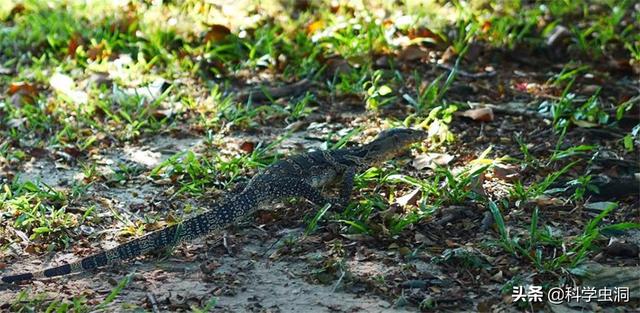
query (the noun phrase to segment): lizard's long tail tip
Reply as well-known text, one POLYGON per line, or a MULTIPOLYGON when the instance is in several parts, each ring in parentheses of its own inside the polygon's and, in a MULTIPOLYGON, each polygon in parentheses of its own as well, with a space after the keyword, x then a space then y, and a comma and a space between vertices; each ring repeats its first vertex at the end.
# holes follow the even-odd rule
POLYGON ((0 279, 5 283, 15 283, 19 282, 32 280, 35 278, 46 278, 64 275, 72 272, 73 264, 63 264, 63 265, 47 269, 43 271, 35 272, 30 272, 13 275, 8 276, 4 276, 0 279))

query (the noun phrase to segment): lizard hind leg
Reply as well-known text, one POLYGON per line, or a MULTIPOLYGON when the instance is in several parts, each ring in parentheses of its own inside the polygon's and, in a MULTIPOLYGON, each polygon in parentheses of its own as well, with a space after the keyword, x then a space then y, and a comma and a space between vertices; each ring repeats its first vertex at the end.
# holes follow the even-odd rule
POLYGON ((300 197, 308 200, 318 206, 322 206, 328 203, 334 203, 326 198, 321 192, 304 181, 303 180, 289 177, 279 178, 279 179, 268 187, 269 192, 273 193, 273 199, 281 199, 291 197, 300 197))

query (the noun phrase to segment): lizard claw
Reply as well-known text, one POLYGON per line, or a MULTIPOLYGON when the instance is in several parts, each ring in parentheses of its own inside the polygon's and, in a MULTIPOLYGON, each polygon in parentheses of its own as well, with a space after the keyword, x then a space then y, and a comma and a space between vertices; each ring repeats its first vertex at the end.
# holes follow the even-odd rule
POLYGON ((331 210, 335 212, 336 211, 340 211, 346 207, 346 204, 341 199, 333 198, 335 199, 330 199, 328 203, 331 205, 331 210))

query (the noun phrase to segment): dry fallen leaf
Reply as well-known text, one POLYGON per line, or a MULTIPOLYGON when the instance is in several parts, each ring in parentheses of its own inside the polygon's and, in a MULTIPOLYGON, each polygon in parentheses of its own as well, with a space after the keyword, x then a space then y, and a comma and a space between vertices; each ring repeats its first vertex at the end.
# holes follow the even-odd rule
POLYGON ((487 33, 491 28, 492 24, 491 21, 488 20, 483 23, 481 28, 483 33, 487 33))
POLYGON ((18 128, 22 126, 27 120, 26 118, 12 118, 14 119, 9 119, 7 122, 7 126, 8 126, 12 128, 18 128))
POLYGON ((449 46, 441 56, 440 61, 440 62, 445 63, 447 63, 455 58, 458 54, 453 46, 449 46))
POLYGON ((12 75, 14 71, 13 69, 4 67, 1 64, 0 67, 0 75, 12 75))
POLYGON ((425 49, 417 45, 410 45, 399 52, 398 57, 400 60, 405 61, 413 61, 422 59, 428 57, 428 51, 425 49))
POLYGON ((480 195, 486 196, 487 194, 486 192, 483 184, 485 180, 485 174, 484 172, 482 173, 476 177, 472 178, 470 185, 471 185, 471 190, 480 195))
POLYGON ((494 120, 494 116, 493 112, 491 108, 478 108, 476 109, 472 109, 464 111, 459 114, 461 116, 467 117, 477 121, 488 122, 492 121, 494 120))
POLYGON ((496 178, 509 182, 514 181, 520 177, 518 176, 520 176, 518 171, 519 167, 514 165, 502 164, 494 164, 494 166, 492 170, 493 172, 493 176, 496 178))
POLYGON ((134 15, 130 13, 127 16, 116 21, 110 25, 110 32, 128 33, 133 32, 137 27, 138 20, 137 16, 134 15))
POLYGON ((89 48, 87 52, 87 57, 91 60, 95 61, 97 60, 108 59, 111 54, 110 49, 106 49, 106 41, 102 40, 100 43, 96 44, 89 48))
POLYGON ((407 35, 410 39, 424 38, 428 38, 433 40, 434 41, 441 41, 441 38, 435 33, 428 28, 424 27, 417 27, 419 28, 414 28, 410 29, 407 35))
POLYGON ((551 47, 558 47, 559 45, 563 45, 567 44, 572 35, 570 30, 566 27, 562 25, 556 25, 547 38, 546 44, 551 47))
POLYGON ((230 36, 231 32, 229 28, 223 25, 217 24, 210 24, 212 25, 207 25, 209 26, 209 30, 207 32, 204 37, 204 42, 217 41, 219 41, 225 39, 229 34, 230 36))
POLYGON ((348 61, 340 57, 334 57, 329 59, 325 61, 326 67, 325 73, 326 77, 330 78, 351 72, 352 69, 348 61))
POLYGON ((28 83, 22 82, 17 82, 9 84, 8 93, 11 97, 11 102, 14 106, 19 107, 24 103, 33 103, 38 93, 37 88, 33 85, 28 83))
POLYGON ((557 206, 561 206, 565 203, 562 199, 545 195, 541 195, 531 200, 532 203, 542 208, 547 207, 557 206))
POLYGON ((632 69, 633 73, 640 75, 640 60, 637 60, 633 58, 630 58, 628 62, 629 62, 629 65, 632 69))
POLYGON ((596 127, 599 125, 596 123, 592 122, 583 120, 579 120, 574 118, 571 118, 572 123, 579 127, 584 128, 591 128, 596 127))
POLYGON ((77 48, 82 44, 82 38, 80 34, 76 33, 72 37, 69 41, 68 45, 67 46, 67 53, 71 58, 75 58, 77 48))
POLYGON ((253 142, 245 141, 241 143, 239 148, 244 152, 248 154, 249 154, 253 152, 255 147, 255 143, 253 142))
POLYGON ((415 205, 422 195, 421 188, 415 188, 415 189, 411 191, 411 192, 400 197, 396 199, 396 203, 402 206, 411 205, 415 205))
POLYGON ((34 96, 37 94, 37 90, 35 86, 31 84, 23 82, 14 82, 9 85, 8 92, 9 95, 13 95, 19 93, 25 95, 29 95, 34 96))
POLYGON ((75 83, 72 78, 64 74, 56 73, 50 78, 49 82, 52 88, 57 92, 67 97, 75 103, 80 104, 86 104, 88 101, 88 95, 86 92, 82 91, 76 89, 75 83))
POLYGON ((448 154, 440 153, 427 153, 419 155, 413 160, 412 165, 415 169, 421 170, 425 168, 429 168, 434 169, 439 166, 445 166, 449 164, 454 158, 454 156, 448 154))

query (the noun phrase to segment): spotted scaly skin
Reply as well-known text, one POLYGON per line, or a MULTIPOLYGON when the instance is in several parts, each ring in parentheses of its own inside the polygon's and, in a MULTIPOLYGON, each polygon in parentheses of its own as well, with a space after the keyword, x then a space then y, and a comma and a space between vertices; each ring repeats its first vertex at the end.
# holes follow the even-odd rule
POLYGON ((385 161, 399 154, 408 148, 411 144, 423 141, 427 136, 426 132, 410 129, 398 128, 384 131, 372 142, 358 147, 326 151, 319 151, 293 156, 277 162, 269 167, 262 173, 254 176, 240 193, 227 198, 208 211, 190 218, 179 224, 167 227, 113 248, 84 258, 76 262, 40 271, 1 277, 4 283, 13 283, 28 280, 52 277, 91 270, 142 255, 210 234, 237 222, 250 215, 260 207, 288 198, 295 197, 304 198, 319 206, 330 203, 334 206, 344 206, 348 203, 353 187, 354 174, 385 161), (341 186, 338 199, 328 199, 322 193, 323 188, 337 183, 341 186))

